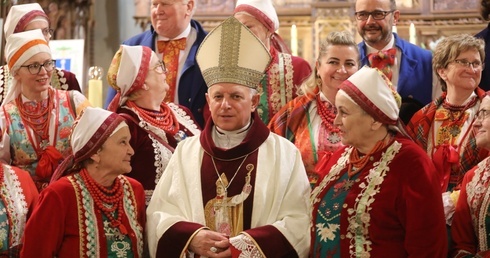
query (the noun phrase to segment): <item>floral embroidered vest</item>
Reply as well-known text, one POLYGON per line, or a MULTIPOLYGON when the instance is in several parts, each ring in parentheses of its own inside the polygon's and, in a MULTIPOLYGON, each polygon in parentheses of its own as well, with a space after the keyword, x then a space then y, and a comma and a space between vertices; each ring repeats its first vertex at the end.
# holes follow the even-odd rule
MULTIPOLYGON (((13 100, 3 107, 8 124, 7 130, 10 138, 11 158, 12 162, 11 164, 29 172, 34 181, 38 181, 35 171, 38 163, 38 158, 32 142, 31 142, 24 124, 22 120, 18 109, 13 100)), ((69 91, 57 91, 55 93, 53 98, 55 110, 50 122, 50 129, 49 130, 50 134, 54 131, 56 134, 53 141, 50 140, 50 144, 54 146, 60 153, 65 154, 70 149, 69 142, 69 137, 75 116, 75 112, 70 105, 69 91)), ((49 139, 53 139, 51 135, 49 139)))
MULTIPOLYGON (((92 258, 101 257, 99 251, 101 247, 101 242, 107 241, 108 246, 108 256, 113 257, 116 248, 109 248, 113 243, 117 248, 118 243, 123 244, 128 240, 122 241, 112 241, 108 239, 101 239, 101 236, 108 238, 109 235, 113 235, 114 232, 110 232, 105 229, 98 226, 98 213, 101 217, 100 212, 95 212, 97 208, 95 206, 92 198, 80 174, 77 173, 69 176, 68 179, 74 187, 79 216, 78 220, 79 228, 80 251, 77 257, 88 257, 92 258)), ((130 251, 125 247, 125 252, 133 253, 133 257, 142 257, 143 253, 143 227, 139 224, 137 216, 136 199, 130 183, 124 176, 120 176, 115 180, 120 180, 124 189, 123 206, 124 214, 127 218, 129 224, 128 231, 131 241, 130 251)), ((123 257, 127 257, 125 254, 123 257)))

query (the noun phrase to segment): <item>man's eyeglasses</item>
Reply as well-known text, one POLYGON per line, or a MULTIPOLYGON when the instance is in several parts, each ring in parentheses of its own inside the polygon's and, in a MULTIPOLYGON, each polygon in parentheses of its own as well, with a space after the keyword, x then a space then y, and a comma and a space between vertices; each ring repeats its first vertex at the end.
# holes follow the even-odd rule
POLYGON ((490 116, 490 110, 482 109, 480 109, 476 114, 475 116, 476 120, 481 120, 485 119, 489 114, 490 116))
POLYGON ((167 74, 168 71, 163 61, 159 60, 161 61, 158 61, 158 63, 153 69, 156 73, 161 74, 167 74))
POLYGON ((46 28, 42 29, 42 32, 45 37, 52 36, 54 32, 54 30, 50 28, 46 28))
POLYGON ((362 12, 355 12, 356 19, 359 20, 364 21, 368 19, 370 15, 374 20, 381 20, 385 18, 388 14, 394 12, 394 10, 387 11, 383 11, 377 10, 376 11, 370 12, 360 11, 362 12))
POLYGON ((22 67, 26 67, 31 74, 33 75, 37 75, 41 71, 41 67, 45 67, 43 68, 48 72, 52 71, 54 69, 56 62, 55 60, 49 60, 42 64, 36 62, 36 63, 25 65, 19 66, 22 67))
POLYGON ((473 67, 472 68, 477 70, 479 69, 483 70, 484 68, 484 63, 483 63, 479 61, 469 62, 468 60, 462 59, 457 59, 453 61, 455 63, 462 67, 467 68, 473 67))

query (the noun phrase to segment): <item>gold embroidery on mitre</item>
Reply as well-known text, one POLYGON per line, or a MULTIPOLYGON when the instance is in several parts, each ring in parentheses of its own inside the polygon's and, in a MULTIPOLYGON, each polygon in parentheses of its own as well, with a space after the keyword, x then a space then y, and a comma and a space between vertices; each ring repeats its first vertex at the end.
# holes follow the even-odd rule
POLYGON ((234 17, 230 17, 224 21, 208 34, 199 48, 196 58, 207 86, 209 87, 217 83, 234 83, 256 89, 260 81, 264 76, 264 72, 271 59, 269 52, 260 40, 245 26, 234 17))

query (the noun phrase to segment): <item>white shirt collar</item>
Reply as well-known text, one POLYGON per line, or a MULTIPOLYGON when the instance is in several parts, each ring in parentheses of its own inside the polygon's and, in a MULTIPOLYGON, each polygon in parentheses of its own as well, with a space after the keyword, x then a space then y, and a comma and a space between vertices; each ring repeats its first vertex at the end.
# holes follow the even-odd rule
POLYGON ((212 129, 212 137, 214 142, 217 147, 225 149, 230 149, 238 145, 243 141, 251 127, 251 122, 249 122, 246 126, 240 129, 232 131, 228 131, 221 129, 216 126, 215 126, 213 131, 212 129))

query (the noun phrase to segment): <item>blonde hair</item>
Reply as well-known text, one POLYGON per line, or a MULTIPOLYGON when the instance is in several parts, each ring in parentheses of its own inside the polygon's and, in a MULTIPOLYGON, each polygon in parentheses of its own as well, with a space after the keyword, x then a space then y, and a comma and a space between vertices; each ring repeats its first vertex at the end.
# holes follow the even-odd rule
POLYGON ((472 36, 468 34, 457 34, 442 39, 437 45, 435 50, 433 54, 432 65, 433 71, 435 71, 438 79, 441 85, 443 91, 447 91, 447 86, 445 81, 441 78, 437 70, 446 68, 452 62, 463 52, 470 50, 476 50, 479 52, 482 63, 485 59, 485 44, 483 40, 472 36))
MULTIPOLYGON (((318 58, 316 60, 317 64, 320 59, 326 55, 329 47, 332 46, 349 46, 355 49, 357 54, 357 58, 356 62, 359 63, 359 50, 351 32, 343 30, 345 31, 336 31, 330 32, 327 36, 324 41, 322 41, 320 45, 318 58)), ((302 85, 300 91, 303 93, 310 93, 314 92, 318 86, 318 80, 321 80, 318 74, 318 70, 315 65, 314 71, 311 75, 302 85)))

